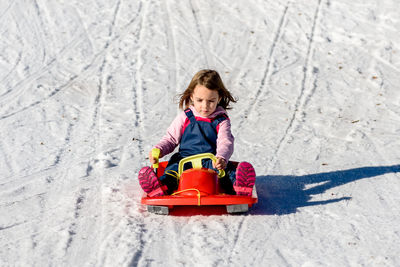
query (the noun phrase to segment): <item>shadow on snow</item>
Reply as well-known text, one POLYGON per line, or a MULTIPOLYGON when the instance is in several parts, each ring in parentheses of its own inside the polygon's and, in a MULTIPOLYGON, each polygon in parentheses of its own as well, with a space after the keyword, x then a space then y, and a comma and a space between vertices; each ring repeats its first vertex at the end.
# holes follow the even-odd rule
POLYGON ((299 176, 271 175, 261 176, 257 176, 256 185, 258 196, 258 203, 251 209, 250 213, 255 215, 260 214, 274 214, 278 215, 294 213, 301 207, 319 205, 323 205, 351 199, 350 196, 335 198, 332 193, 332 199, 321 201, 310 201, 313 195, 321 194, 335 187, 362 179, 376 177, 388 173, 395 173, 400 172, 400 165, 394 165, 392 166, 362 167, 353 169, 322 173, 299 176), (310 186, 315 185, 314 188, 310 186))

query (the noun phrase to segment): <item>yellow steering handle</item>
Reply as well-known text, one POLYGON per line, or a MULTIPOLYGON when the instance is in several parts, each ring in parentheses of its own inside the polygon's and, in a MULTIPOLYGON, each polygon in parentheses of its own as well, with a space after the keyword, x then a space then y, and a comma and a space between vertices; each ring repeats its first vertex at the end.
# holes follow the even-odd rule
MULTIPOLYGON (((209 153, 202 153, 204 154, 199 154, 187 157, 183 159, 179 162, 178 171, 179 177, 181 177, 181 175, 183 172, 184 164, 191 162, 193 168, 202 168, 202 160, 205 159, 210 159, 215 162, 216 162, 217 159, 213 154, 209 153)), ((224 176, 225 175, 225 171, 223 170, 219 170, 218 173, 218 175, 220 178, 224 176)))
POLYGON ((153 165, 154 170, 155 169, 159 167, 159 163, 160 149, 156 148, 153 148, 151 152, 152 154, 153 159, 156 161, 153 165))

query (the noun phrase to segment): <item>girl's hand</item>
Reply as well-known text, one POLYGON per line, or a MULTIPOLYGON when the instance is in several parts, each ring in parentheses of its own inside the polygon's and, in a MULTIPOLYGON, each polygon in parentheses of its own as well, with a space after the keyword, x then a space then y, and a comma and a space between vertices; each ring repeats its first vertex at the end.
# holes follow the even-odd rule
POLYGON ((227 164, 225 160, 225 159, 218 157, 217 156, 217 160, 214 162, 213 160, 213 166, 214 168, 219 170, 224 169, 226 168, 227 164))
MULTIPOLYGON (((157 161, 154 157, 153 159, 152 152, 151 150, 149 153, 149 158, 151 165, 155 164, 157 161)), ((160 150, 160 152, 159 159, 163 157, 163 156, 161 152, 160 150)))

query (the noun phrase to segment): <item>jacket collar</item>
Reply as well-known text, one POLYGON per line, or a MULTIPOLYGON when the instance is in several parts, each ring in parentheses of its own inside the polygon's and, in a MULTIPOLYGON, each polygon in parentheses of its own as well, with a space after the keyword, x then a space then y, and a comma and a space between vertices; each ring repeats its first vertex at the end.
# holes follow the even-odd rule
MULTIPOLYGON (((216 117, 222 114, 226 114, 227 116, 227 114, 226 110, 221 107, 222 106, 217 106, 216 110, 211 114, 208 117, 206 117, 211 119, 216 117)), ((189 108, 191 109, 194 115, 194 116, 199 117, 205 118, 199 114, 194 107, 195 106, 190 106, 189 108)))

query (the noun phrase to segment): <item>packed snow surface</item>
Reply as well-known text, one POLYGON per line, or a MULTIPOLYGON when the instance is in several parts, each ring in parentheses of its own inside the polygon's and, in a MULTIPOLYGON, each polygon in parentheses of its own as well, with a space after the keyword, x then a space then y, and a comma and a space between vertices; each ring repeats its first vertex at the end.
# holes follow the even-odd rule
POLYGON ((4 0, 0 5, 0 266, 400 266, 400 193, 400 2, 396 0, 335 0, 265 1, 259 0, 221 1, 122 1, 96 0, 86 1, 4 0), (215 69, 220 73, 226 86, 238 100, 229 113, 235 138, 235 151, 231 160, 252 162, 257 172, 256 185, 259 201, 246 215, 225 215, 162 216, 148 213, 140 203, 142 192, 137 179, 138 170, 148 164, 148 152, 159 140, 178 111, 176 96, 185 89, 193 75, 202 68, 215 69))

